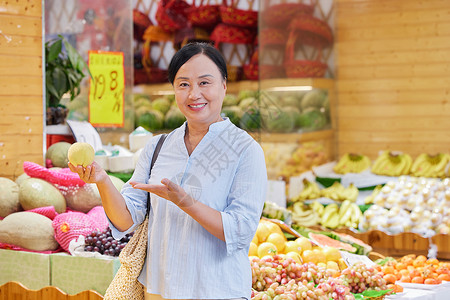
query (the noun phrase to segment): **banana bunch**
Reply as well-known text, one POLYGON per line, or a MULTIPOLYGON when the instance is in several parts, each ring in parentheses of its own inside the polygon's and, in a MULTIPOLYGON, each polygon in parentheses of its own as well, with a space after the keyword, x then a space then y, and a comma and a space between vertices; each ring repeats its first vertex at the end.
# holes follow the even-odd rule
POLYGON ((307 179, 303 179, 303 183, 304 187, 300 194, 296 197, 291 200, 294 202, 302 201, 310 199, 315 199, 319 198, 321 194, 320 189, 316 182, 311 182, 307 179))
POLYGON ((329 187, 321 190, 321 196, 340 202, 344 201, 345 200, 349 200, 353 202, 356 202, 359 192, 358 188, 352 183, 346 189, 340 182, 336 181, 329 187))
POLYGON ((418 177, 436 177, 440 178, 445 177, 446 168, 450 160, 450 155, 448 154, 441 153, 434 155, 430 155, 426 153, 421 153, 416 159, 412 165, 411 170, 411 175, 418 177))
POLYGON ((395 154, 389 151, 384 151, 375 161, 371 168, 372 173, 379 175, 396 176, 405 175, 409 175, 412 164, 412 159, 410 155, 403 153, 399 154, 395 154))
POLYGON ((321 217, 320 222, 323 226, 333 229, 337 228, 340 224, 339 219, 339 209, 338 204, 334 203, 326 206, 321 217))
POLYGON ((354 203, 347 200, 345 200, 341 205, 339 209, 339 225, 343 226, 348 227, 358 228, 359 223, 362 218, 362 213, 358 205, 354 203))
POLYGON ((358 154, 348 153, 343 155, 333 169, 336 173, 340 174, 353 173, 360 173, 365 170, 369 168, 371 164, 371 160, 367 156, 358 154))
POLYGON ((318 225, 320 220, 319 216, 310 206, 306 205, 302 202, 295 202, 291 208, 292 212, 292 218, 293 224, 306 227, 317 225, 318 225))
POLYGON ((375 197, 379 194, 382 188, 382 185, 377 185, 374 189, 371 194, 364 199, 365 204, 373 204, 374 202, 375 197))

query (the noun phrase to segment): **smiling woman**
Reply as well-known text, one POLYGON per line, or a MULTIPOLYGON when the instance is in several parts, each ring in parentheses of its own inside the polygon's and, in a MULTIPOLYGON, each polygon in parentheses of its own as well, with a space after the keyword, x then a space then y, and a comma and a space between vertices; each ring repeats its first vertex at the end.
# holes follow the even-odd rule
POLYGON ((150 192, 150 211, 148 221, 148 248, 146 260, 138 279, 145 287, 146 299, 250 299, 252 274, 248 258, 249 247, 259 222, 265 198, 267 179, 264 154, 259 144, 246 132, 237 127, 227 118, 222 118, 220 114, 227 87, 227 75, 226 64, 219 51, 210 45, 202 43, 192 43, 183 47, 174 56, 168 68, 169 80, 173 86, 177 105, 188 121, 167 135, 158 157, 149 175, 151 160, 160 136, 152 137, 143 150, 130 181, 117 193, 105 171, 95 163, 86 167, 71 168, 85 181, 96 183, 102 197, 102 202, 109 219, 113 236, 118 239, 131 232, 145 220, 147 196, 150 192))

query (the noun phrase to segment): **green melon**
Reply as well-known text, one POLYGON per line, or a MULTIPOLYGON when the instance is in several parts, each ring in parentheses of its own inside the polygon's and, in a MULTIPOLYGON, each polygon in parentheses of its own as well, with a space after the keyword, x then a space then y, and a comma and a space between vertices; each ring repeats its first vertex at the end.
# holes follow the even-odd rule
POLYGON ((36 208, 50 206, 54 206, 55 210, 59 213, 65 212, 66 208, 66 202, 64 197, 60 191, 56 187, 44 180, 37 178, 30 178, 24 180, 21 184, 19 188, 19 201, 21 205, 24 210, 30 210, 36 208))
POLYGON ((43 251, 56 250, 59 246, 54 236, 55 234, 52 224, 52 220, 42 215, 32 212, 17 212, 9 215, 2 221, 0 223, 0 242, 15 245, 24 248, 37 251, 43 251))
POLYGON ((186 120, 185 116, 183 114, 176 105, 170 109, 165 116, 164 121, 164 128, 167 129, 174 129, 180 127, 186 120))
POLYGON ((19 185, 15 182, 7 178, 0 177, 0 217, 4 218, 5 217, 10 214, 21 210, 21 206, 19 200, 19 185))
POLYGON ((50 160, 51 161, 53 166, 56 167, 67 168, 68 166, 68 151, 71 145, 70 143, 66 142, 58 142, 54 144, 53 144, 48 148, 46 153, 45 158, 50 160))

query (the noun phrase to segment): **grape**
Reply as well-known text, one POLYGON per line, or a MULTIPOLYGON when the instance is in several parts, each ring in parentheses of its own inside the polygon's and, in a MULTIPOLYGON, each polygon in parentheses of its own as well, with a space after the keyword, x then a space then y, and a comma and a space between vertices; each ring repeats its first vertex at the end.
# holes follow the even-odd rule
POLYGON ((361 293, 367 290, 387 290, 387 284, 381 273, 380 273, 373 268, 369 267, 362 263, 357 263, 342 271, 340 278, 348 284, 352 293, 361 293))
POLYGON ((84 250, 90 252, 99 252, 100 254, 112 256, 119 256, 120 252, 124 248, 131 237, 132 237, 133 233, 127 234, 120 240, 116 240, 112 237, 112 233, 110 228, 105 229, 107 230, 101 231, 94 231, 89 234, 85 236, 85 245, 84 250))

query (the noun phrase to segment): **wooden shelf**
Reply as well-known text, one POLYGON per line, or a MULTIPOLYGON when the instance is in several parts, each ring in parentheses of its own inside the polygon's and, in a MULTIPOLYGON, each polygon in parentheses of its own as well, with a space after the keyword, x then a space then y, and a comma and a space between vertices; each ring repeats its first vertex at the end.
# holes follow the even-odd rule
MULTIPOLYGON (((334 80, 326 78, 281 78, 277 79, 270 79, 258 81, 249 81, 247 80, 235 82, 228 82, 227 87, 227 91, 230 93, 237 93, 242 90, 264 90, 273 88, 288 87, 292 87, 311 86, 316 88, 329 89, 334 88, 334 80)), ((140 93, 152 95, 162 95, 173 94, 173 86, 169 83, 163 83, 159 84, 144 84, 133 86, 133 93, 140 93)))

